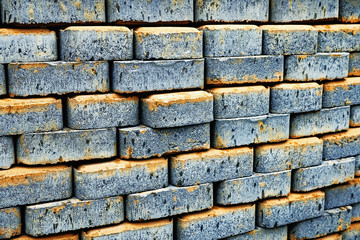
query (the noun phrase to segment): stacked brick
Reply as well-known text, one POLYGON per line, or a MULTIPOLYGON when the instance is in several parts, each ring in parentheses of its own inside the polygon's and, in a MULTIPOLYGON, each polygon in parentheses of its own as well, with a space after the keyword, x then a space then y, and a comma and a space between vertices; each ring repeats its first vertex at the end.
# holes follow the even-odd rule
POLYGON ((301 1, 253 0, 154 0, 144 1, 106 0, 84 1, 0 0, 0 239, 67 239, 76 240, 143 239, 226 239, 230 240, 285 239, 360 239, 360 0, 305 0, 301 1))

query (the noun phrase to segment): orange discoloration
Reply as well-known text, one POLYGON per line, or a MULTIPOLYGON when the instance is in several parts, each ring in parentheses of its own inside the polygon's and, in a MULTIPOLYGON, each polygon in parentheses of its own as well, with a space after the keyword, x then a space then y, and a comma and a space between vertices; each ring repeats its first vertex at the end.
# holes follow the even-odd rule
POLYGON ((103 32, 112 31, 125 32, 129 32, 131 31, 129 28, 120 26, 72 26, 64 29, 64 31, 90 31, 103 32))
POLYGON ((250 94, 254 92, 267 92, 268 88, 267 88, 263 86, 247 86, 245 87, 230 87, 218 88, 214 88, 207 90, 211 93, 216 94, 238 94, 236 93, 250 94))
POLYGON ((358 141, 360 144, 360 128, 349 128, 346 132, 334 133, 325 135, 321 138, 325 141, 338 145, 342 145, 344 141, 345 142, 349 142, 358 141))
POLYGON ((334 32, 341 31, 347 33, 351 33, 355 35, 360 31, 360 24, 334 24, 330 25, 315 25, 314 28, 316 29, 320 32, 334 32))
POLYGON ((315 191, 311 192, 305 193, 298 194, 300 193, 291 193, 286 197, 274 199, 268 199, 263 201, 258 204, 261 206, 270 206, 287 204, 291 202, 303 201, 306 202, 312 200, 314 200, 320 198, 325 198, 325 193, 321 191, 315 191))
POLYGON ((191 186, 193 187, 188 187, 186 188, 189 193, 194 191, 198 189, 198 186, 191 186))
POLYGON ((69 104, 70 108, 74 108, 73 109, 78 107, 78 105, 84 105, 100 103, 115 104, 121 102, 134 101, 138 101, 139 98, 136 96, 125 97, 114 93, 111 93, 107 94, 103 94, 85 95, 81 95, 70 98, 69 99, 69 104))
POLYGON ((55 34, 55 32, 47 29, 14 29, 4 28, 0 28, 0 35, 4 36, 19 35, 44 35, 51 34, 49 33, 55 34))
POLYGON ((317 83, 313 82, 309 83, 284 83, 278 84, 272 87, 274 89, 278 89, 293 90, 297 89, 298 90, 302 90, 312 88, 318 88, 320 89, 321 87, 322 86, 317 83))
POLYGON ((340 81, 334 81, 326 83, 323 85, 324 91, 334 91, 338 89, 339 88, 341 88, 345 90, 349 90, 349 86, 360 85, 360 77, 351 77, 349 78, 345 78, 344 80, 340 81))
POLYGON ((204 30, 260 30, 260 28, 258 26, 254 25, 204 25, 200 27, 197 29, 204 30))
POLYGON ((54 104, 56 104, 57 109, 61 108, 61 101, 60 99, 50 98, 39 98, 23 99, 19 99, 7 98, 5 99, 1 99, 0 102, 0 114, 6 114, 8 113, 13 114, 18 113, 18 114, 30 112, 41 112, 48 111, 50 106, 54 104))
POLYGON ((51 65, 47 63, 26 63, 22 64, 18 64, 17 67, 18 65, 17 71, 19 68, 29 70, 33 70, 34 73, 36 73, 40 70, 38 69, 43 69, 51 65))
POLYGON ((76 233, 69 233, 67 234, 56 235, 45 237, 40 237, 36 238, 29 236, 24 235, 14 238, 11 239, 16 240, 79 240, 79 235, 76 233))
POLYGON ((263 25, 259 27, 261 28, 261 29, 274 32, 283 31, 315 31, 315 29, 313 26, 305 25, 263 25))

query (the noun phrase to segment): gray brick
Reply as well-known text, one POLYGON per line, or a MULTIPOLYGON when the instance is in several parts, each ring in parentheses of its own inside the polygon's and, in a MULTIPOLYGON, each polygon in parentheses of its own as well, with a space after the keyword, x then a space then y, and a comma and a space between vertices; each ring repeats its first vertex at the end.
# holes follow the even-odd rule
POLYGON ((67 108, 68 126, 73 129, 89 129, 98 128, 115 127, 134 126, 140 124, 139 115, 139 98, 136 96, 131 96, 125 97, 112 93, 107 94, 87 95, 80 95, 73 97, 67 98, 67 108))
POLYGON ((11 239, 14 240, 55 240, 53 239, 60 240, 80 240, 79 235, 78 233, 74 233, 75 232, 71 233, 57 234, 55 235, 45 236, 37 238, 32 237, 24 234, 18 237, 14 238, 11 239))
POLYGON ((0 64, 0 96, 3 95, 5 95, 7 92, 6 82, 5 75, 5 70, 4 66, 0 64))
POLYGON ((354 179, 355 165, 355 158, 344 158, 344 159, 325 161, 320 165, 311 167, 296 169, 298 170, 293 171, 292 178, 292 191, 299 192, 306 192, 317 189, 337 184, 340 184, 354 179))
POLYGON ((243 203, 248 203, 256 201, 262 199, 273 197, 282 197, 286 196, 290 193, 291 181, 291 171, 283 171, 274 173, 258 174, 248 177, 228 180, 218 183, 215 194, 216 203, 222 205, 231 205, 243 203))
POLYGON ((213 189, 212 184, 204 184, 200 185, 187 187, 177 187, 171 186, 164 188, 146 192, 133 194, 128 195, 126 199, 126 218, 130 221, 134 221, 155 219, 186 213, 212 208, 213 204, 213 189))
POLYGON ((4 137, 0 137, 0 169, 8 169, 12 166, 11 165, 15 163, 15 155, 14 142, 12 138, 10 137, 2 136, 4 137))
POLYGON ((331 187, 324 189, 325 195, 325 209, 330 209, 354 204, 360 202, 360 178, 355 178, 355 179, 341 185, 331 187))
POLYGON ((203 33, 195 28, 187 27, 143 27, 135 29, 134 33, 135 59, 181 59, 201 58, 203 55, 203 33))
POLYGON ((355 223, 351 224, 349 228, 341 233, 342 237, 341 240, 355 240, 359 239, 360 235, 360 221, 359 223, 355 223))
POLYGON ((61 94, 87 92, 105 92, 110 90, 109 83, 109 67, 107 62, 83 62, 79 63, 71 62, 47 62, 45 63, 14 63, 8 65, 9 81, 9 93, 11 97, 16 96, 42 95, 55 94, 61 94))
POLYGON ((183 60, 168 60, 146 61, 115 61, 113 65, 112 80, 112 87, 113 91, 121 93, 146 92, 183 89, 204 88, 204 59, 185 59, 183 60))
POLYGON ((214 121, 212 136, 212 146, 216 148, 226 148, 247 145, 253 143, 280 142, 289 138, 289 124, 290 116, 285 114, 273 114, 261 116, 243 118, 225 119, 219 119, 214 121))
POLYGON ((332 107, 348 105, 353 105, 360 104, 360 77, 354 77, 350 78, 346 78, 342 81, 337 81, 325 83, 323 86, 323 107, 332 107))
POLYGON ((320 110, 322 106, 322 95, 323 89, 322 85, 315 83, 283 83, 271 87, 270 94, 270 112, 275 113, 296 113, 313 111, 320 110))
POLYGON ((8 170, 4 170, 0 171, 0 200, 0 208, 4 208, 14 206, 25 205, 68 198, 72 195, 72 182, 71 178, 72 172, 72 168, 60 165, 52 167, 38 167, 34 168, 24 167, 14 167, 8 170))
POLYGON ((354 53, 350 53, 349 58, 349 71, 348 75, 351 76, 360 76, 360 52, 352 52, 354 53))
POLYGON ((122 196, 114 197, 95 200, 84 200, 72 199, 61 201, 28 206, 25 208, 25 231, 26 233, 35 237, 39 236, 76 230, 80 229, 106 225, 110 224, 119 223, 124 220, 124 204, 122 196))
POLYGON ((278 55, 285 54, 283 55, 306 54, 311 54, 316 53, 317 41, 318 34, 316 29, 314 27, 306 25, 264 25, 259 27, 263 30, 263 54, 270 55, 278 55))
POLYGON ((231 57, 251 55, 261 55, 262 47, 262 30, 255 25, 207 25, 199 27, 199 30, 203 31, 204 41, 204 57, 231 57))
POLYGON ((11 237, 21 234, 21 217, 20 208, 16 207, 18 208, 8 208, 0 209, 0 239, 8 239, 11 237))
POLYGON ((359 127, 360 125, 360 105, 353 105, 352 107, 351 105, 350 114, 350 127, 359 127))
POLYGON ((247 233, 242 234, 230 237, 225 239, 226 240, 275 240, 273 239, 280 240, 287 240, 288 231, 288 227, 286 226, 271 229, 263 228, 257 226, 254 230, 247 233))
POLYGON ((77 161, 84 160, 108 158, 116 156, 116 128, 112 128, 108 129, 76 130, 67 129, 59 131, 21 135, 17 141, 17 162, 29 165, 48 164, 55 164, 61 162, 77 161))
POLYGON ((358 0, 340 0, 339 13, 339 18, 341 21, 342 22, 349 23, 353 23, 360 22, 360 6, 358 0))
POLYGON ((355 157, 355 175, 356 177, 360 176, 360 155, 356 156, 355 157))
POLYGON ((320 191, 315 191, 307 193, 301 194, 292 193, 288 197, 275 199, 271 199, 265 200, 257 204, 257 225, 262 227, 271 228, 285 225, 309 219, 313 218, 318 217, 324 214, 324 200, 325 194, 320 191))
POLYGON ((346 106, 340 107, 321 109, 320 111, 305 113, 291 115, 290 134, 290 138, 297 138, 307 136, 311 136, 319 134, 323 134, 332 132, 336 132, 348 129, 349 128, 350 106, 346 106))
POLYGON ((126 27, 112 26, 78 26, 74 27, 70 27, 60 30, 60 56, 63 61, 76 61, 111 60, 124 60, 133 58, 133 31, 126 27))
POLYGON ((220 119, 255 116, 265 115, 269 113, 270 95, 270 89, 263 86, 252 86, 248 87, 238 87, 218 88, 214 88, 209 90, 214 96, 214 119, 220 119))
POLYGON ((190 151, 208 149, 210 148, 210 123, 198 125, 174 128, 162 129, 153 129, 145 126, 141 126, 119 129, 119 141, 120 145, 119 152, 120 157, 126 159, 132 158, 139 159, 148 158, 154 156, 160 157, 164 154, 169 153, 187 152, 190 151))
POLYGON ((255 204, 244 205, 227 207, 219 207, 215 206, 213 209, 197 213, 185 215, 178 218, 176 229, 176 233, 177 239, 196 240, 200 239, 207 240, 218 239, 250 231, 255 228, 255 204))
POLYGON ((204 91, 192 91, 190 92, 182 92, 158 94, 151 95, 141 99, 141 122, 150 127, 156 128, 179 127, 207 123, 213 121, 213 95, 204 91))
POLYGON ((168 160, 160 157, 155 159, 130 161, 118 159, 114 161, 101 163, 82 165, 74 169, 74 178, 75 196, 80 199, 97 199, 106 197, 123 195, 161 188, 168 186, 168 160))
POLYGON ((244 57, 230 57, 210 58, 206 58, 206 64, 205 75, 206 83, 210 85, 242 84, 249 83, 257 83, 280 82, 283 80, 284 56, 246 56, 244 57))
POLYGON ((352 207, 352 212, 351 210, 352 215, 351 216, 351 220, 352 222, 356 222, 360 220, 360 203, 355 203, 357 204, 354 204, 350 207, 352 207))
POLYGON ((255 147, 254 164, 254 168, 255 172, 262 172, 260 173, 283 171, 287 170, 313 166, 322 164, 323 146, 323 141, 315 137, 309 137, 311 138, 290 139, 285 142, 281 143, 270 144, 260 145, 255 147))
POLYGON ((57 59, 57 47, 56 36, 55 32, 45 29, 12 29, 0 28, 0 46, 2 47, 2 51, 0 53, 0 63, 20 62, 35 61, 51 61, 57 59))
POLYGON ((203 152, 190 153, 177 155, 170 158, 170 180, 171 184, 179 186, 188 186, 198 184, 208 183, 249 176, 253 174, 253 149, 248 147, 243 147, 241 148, 236 148, 225 150, 211 149, 207 151, 203 152))

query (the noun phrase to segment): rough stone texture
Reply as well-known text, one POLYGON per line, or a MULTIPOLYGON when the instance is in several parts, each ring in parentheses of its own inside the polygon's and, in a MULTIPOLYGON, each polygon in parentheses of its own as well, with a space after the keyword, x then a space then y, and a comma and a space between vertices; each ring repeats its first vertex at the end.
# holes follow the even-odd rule
POLYGON ((324 211, 326 212, 321 216, 313 219, 307 220, 297 223, 293 225, 289 228, 289 235, 290 239, 311 239, 316 238, 327 235, 331 233, 342 231, 346 229, 351 225, 352 208, 349 206, 346 207, 337 208, 333 209, 324 211))
POLYGON ((179 186, 187 186, 199 184, 215 182, 249 176, 253 174, 253 149, 248 147, 244 147, 240 148, 236 148, 225 150, 210 149, 210 150, 204 152, 190 153, 177 155, 170 158, 170 183, 179 186))
POLYGON ((134 36, 135 58, 147 60, 152 59, 180 59, 203 58, 203 33, 195 28, 187 27, 139 27, 134 32, 134 36))
POLYGON ((61 23, 105 22, 105 0, 100 0, 88 1, 84 0, 76 1, 69 0, 53 1, 45 1, 40 0, 24 1, 12 0, 1 1, 2 23, 29 24, 38 24, 61 23))
POLYGON ((264 173, 271 172, 275 172, 301 168, 319 165, 322 163, 323 149, 323 142, 321 139, 314 137, 309 137, 311 138, 290 139, 283 143, 267 144, 254 147, 255 152, 254 157, 254 171, 264 173))
POLYGON ((244 203, 248 203, 256 201, 262 199, 273 197, 282 197, 286 196, 290 193, 291 183, 291 171, 283 171, 274 173, 258 174, 248 177, 228 180, 218 183, 215 191, 215 195, 216 203, 222 205, 230 205, 244 203))
POLYGON ((205 74, 206 84, 213 85, 239 84, 254 83, 281 82, 283 79, 284 56, 246 56, 244 57, 230 57, 210 58, 206 58, 206 65, 205 74))
POLYGON ((15 99, 11 98, 4 99, 0 99, 0 135, 12 135, 35 132, 55 130, 61 129, 63 127, 62 110, 62 104, 60 99, 50 98, 15 99))
POLYGON ((295 170, 292 175, 292 191, 299 192, 306 192, 317 189, 337 184, 340 184, 354 179, 355 165, 355 158, 346 158, 344 159, 334 160, 328 161, 324 161, 321 165, 312 167, 302 168, 295 170))
POLYGON ((347 23, 353 23, 360 22, 360 6, 358 0, 340 0, 339 11, 339 17, 342 22, 347 23))
POLYGON ((78 26, 74 27, 70 27, 60 30, 60 59, 67 61, 76 61, 111 60, 125 60, 133 58, 133 31, 126 27, 110 26, 78 26))
POLYGON ((47 62, 43 63, 14 63, 8 65, 8 75, 9 93, 11 97, 16 96, 44 95, 53 94, 61 94, 87 92, 105 92, 110 90, 109 83, 109 66, 107 62, 47 62))
POLYGON ((262 227, 271 228, 285 225, 309 219, 313 218, 318 217, 324 214, 324 208, 325 194, 320 191, 313 191, 313 192, 301 194, 292 193, 288 197, 282 198, 265 200, 257 204, 257 225, 262 227))
POLYGON ((195 17, 195 22, 248 22, 252 21, 259 22, 267 22, 269 17, 269 0, 252 0, 238 1, 216 0, 197 0, 194 7, 195 17))
POLYGON ((14 240, 55 240, 53 239, 60 240, 80 240, 79 235, 78 233, 67 233, 63 234, 60 234, 48 236, 37 237, 37 238, 29 236, 30 235, 22 235, 18 237, 14 238, 11 239, 14 240))
POLYGON ((3 95, 5 95, 7 92, 6 82, 5 75, 5 68, 4 66, 0 64, 0 96, 3 95))
POLYGON ((60 162, 64 162, 84 160, 108 158, 116 156, 116 128, 110 128, 108 129, 74 130, 69 129, 58 131, 41 133, 27 134, 21 135, 17 140, 17 162, 29 165, 48 164, 55 164, 60 162))
POLYGON ((323 89, 322 85, 315 83, 283 83, 271 87, 270 94, 270 113, 299 113, 303 112, 316 111, 321 109, 322 105, 322 95, 323 89))
POLYGON ((325 83, 323 86, 323 107, 332 107, 348 105, 353 105, 360 104, 360 77, 354 77, 350 78, 346 78, 342 81, 337 81, 325 83))
POLYGON ((177 187, 171 186, 164 188, 151 191, 133 194, 128 195, 126 199, 126 218, 130 221, 134 221, 155 219, 186 213, 208 209, 213 207, 213 189, 212 184, 204 184, 200 185, 187 187, 177 187))
POLYGON ((135 93, 170 90, 202 88, 204 87, 204 59, 185 59, 183 60, 168 60, 146 61, 116 61, 113 63, 112 80, 112 90, 119 93, 135 93))
POLYGON ((348 182, 344 184, 338 186, 334 186, 324 189, 325 195, 325 209, 330 209, 354 204, 360 202, 360 178, 355 178, 355 179, 348 182))
POLYGON ((355 223, 351 224, 349 228, 341 233, 342 237, 341 240, 355 240, 359 239, 360 235, 360 221, 359 223, 355 223))
POLYGON ((311 54, 316 53, 317 41, 318 34, 316 29, 314 27, 306 25, 264 25, 259 27, 263 30, 263 54, 268 55, 278 55, 285 54, 283 55, 306 54, 311 54))
POLYGON ((327 80, 340 79, 348 76, 349 66, 349 53, 319 53, 311 55, 293 55, 285 57, 285 71, 284 80, 291 81, 300 81, 327 80))
POLYGON ((136 96, 128 97, 121 96, 117 94, 109 93, 110 94, 86 95, 80 95, 73 97, 67 98, 67 108, 68 126, 73 129, 91 129, 98 128, 117 127, 134 126, 140 124, 139 115, 139 98, 136 96))
POLYGON ((360 105, 353 105, 352 107, 351 105, 350 114, 350 127, 359 127, 360 125, 360 105))
POLYGON ((45 203, 26 207, 25 212, 25 232, 30 235, 35 237, 39 236, 76 230, 80 229, 106 225, 110 224, 119 223, 124 220, 124 204, 122 195, 117 197, 113 197, 95 200, 89 200, 83 201, 76 199, 71 199, 57 202, 45 203))
POLYGON ((128 159, 132 158, 137 159, 142 159, 154 156, 160 157, 164 154, 171 153, 185 152, 197 150, 210 149, 210 123, 198 125, 174 128, 162 129, 153 129, 145 126, 141 126, 119 129, 119 144, 120 142, 119 154, 121 158, 128 159))
POLYGON ((270 21, 276 23, 300 22, 309 21, 326 20, 330 20, 338 18, 339 12, 339 2, 331 0, 306 0, 298 1, 276 0, 270 0, 271 8, 270 17, 270 21))
POLYGON ((51 31, 46 29, 14 29, 0 28, 0 63, 20 62, 39 61, 52 61, 57 59, 57 46, 56 35, 55 31, 51 31))
POLYGON ((288 227, 286 226, 275 228, 268 229, 266 228, 262 228, 257 226, 254 230, 247 233, 242 234, 230 237, 225 239, 226 240, 276 240, 287 240, 288 231, 288 227))
POLYGON ((351 220, 352 222, 356 222, 360 220, 360 203, 357 203, 351 206, 352 207, 351 216, 351 220))
POLYGON ((312 136, 314 135, 340 131, 345 130, 349 128, 350 108, 348 105, 343 107, 339 107, 324 109, 319 110, 321 111, 311 112, 307 113, 295 114, 291 116, 290 133, 290 138, 297 138, 307 136, 312 136))
POLYGON ((332 25, 317 25, 313 26, 318 30, 318 52, 353 52, 360 51, 360 47, 359 43, 360 39, 360 24, 334 24, 332 25))
POLYGON ((256 116, 265 115, 269 113, 270 98, 270 89, 263 86, 252 86, 248 87, 239 87, 217 88, 209 89, 209 92, 214 95, 214 119, 222 119, 244 117, 256 116))
POLYGON ((262 30, 255 25, 207 25, 199 27, 199 30, 203 31, 204 40, 204 57, 231 57, 253 55, 261 55, 262 47, 262 30))
POLYGON ((243 118, 227 119, 218 119, 213 122, 212 137, 212 146, 216 148, 226 148, 247 145, 253 143, 280 142, 289 138, 289 124, 290 116, 285 114, 273 114, 261 116, 243 118))
POLYGON ((18 208, 8 208, 0 209, 0 239, 8 239, 11 237, 21 234, 21 217, 20 208, 16 207, 18 208))
POLYGON ((34 168, 22 167, 14 167, 8 170, 4 170, 0 171, 0 200, 0 208, 4 208, 14 206, 25 205, 48 201, 58 200, 71 197, 72 191, 72 181, 71 179, 72 171, 71 167, 59 165, 52 167, 38 167, 34 168))
POLYGON ((355 157, 355 175, 356 177, 360 176, 360 155, 356 156, 355 157))
POLYGON ((82 165, 74 169, 74 180, 75 196, 80 199, 98 199, 112 196, 127 195, 127 194, 162 188, 168 186, 168 160, 160 157, 155 159, 141 160, 131 161, 118 159, 114 161, 101 163, 82 165))
POLYGON ((350 53, 349 58, 349 70, 348 75, 351 76, 360 76, 360 52, 352 52, 354 53, 350 53))
POLYGON ((141 99, 141 122, 149 127, 158 128, 180 127, 205 123, 213 121, 213 95, 204 91, 192 91, 190 92, 182 92, 159 94, 155 94, 141 99))
POLYGON ((84 231, 82 233, 82 240, 112 240, 116 239, 141 240, 150 240, 154 239, 161 240, 166 240, 173 239, 173 219, 163 219, 161 220, 145 222, 124 222, 118 225, 90 230, 84 231))
POLYGON ((176 232, 177 239, 196 240, 200 239, 207 240, 218 239, 243 233, 253 230, 255 227, 255 204, 244 205, 227 207, 219 207, 215 206, 213 209, 202 212, 180 216, 177 221, 176 232))
POLYGON ((14 142, 12 138, 13 137, 9 137, 3 136, 4 137, 0 137, 0 170, 3 169, 8 169, 12 166, 11 165, 15 163, 15 155, 14 142))

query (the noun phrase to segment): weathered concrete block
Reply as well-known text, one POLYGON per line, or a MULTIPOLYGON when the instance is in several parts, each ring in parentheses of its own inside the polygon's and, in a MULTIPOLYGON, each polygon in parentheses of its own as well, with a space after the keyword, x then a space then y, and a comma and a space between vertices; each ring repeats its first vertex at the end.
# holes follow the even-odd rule
POLYGON ((350 78, 346 78, 342 81, 338 81, 328 82, 323 85, 323 102, 322 100, 323 107, 332 107, 348 105, 353 105, 360 104, 360 77, 354 77, 350 78))
POLYGON ((82 165, 74 169, 74 178, 75 196, 80 199, 97 199, 106 197, 123 195, 161 188, 168 186, 168 163, 167 159, 161 158, 157 158, 157 159, 129 161, 120 159, 110 162, 82 165))
POLYGON ((5 75, 5 70, 4 66, 0 64, 0 96, 3 95, 5 95, 7 92, 6 82, 5 75))
POLYGON ((20 208, 16 207, 17 208, 8 208, 0 209, 0 239, 9 239, 14 236, 21 234, 21 217, 20 208))
POLYGON ((8 169, 12 166, 11 165, 15 163, 15 155, 14 142, 12 138, 13 137, 9 137, 3 136, 4 137, 0 137, 0 169, 8 169))
POLYGON ((350 53, 349 58, 349 70, 348 75, 351 76, 360 76, 360 52, 352 52, 354 53, 350 53))
POLYGON ((176 232, 177 239, 196 240, 200 239, 207 240, 218 239, 235 235, 253 230, 255 227, 255 204, 250 204, 246 205, 225 207, 220 207, 216 206, 210 210, 202 212, 180 216, 177 221, 176 232))
POLYGON ((354 179, 355 165, 355 158, 344 158, 344 159, 325 161, 320 165, 311 167, 296 169, 298 170, 293 171, 292 178, 292 191, 299 192, 306 192, 317 189, 337 184, 340 184, 354 179))
POLYGON ((139 115, 139 99, 137 96, 125 97, 112 93, 107 94, 87 95, 80 95, 73 97, 69 97, 67 100, 67 108, 68 126, 73 129, 89 129, 98 128, 115 127, 134 126, 140 124, 139 115))
POLYGON ((350 127, 359 127, 360 125, 360 105, 352 105, 350 109, 350 127))
POLYGON ((345 207, 337 208, 333 209, 324 211, 326 212, 321 216, 313 219, 307 220, 297 223, 293 225, 289 228, 289 239, 293 240, 298 239, 311 239, 316 238, 327 235, 331 233, 342 231, 348 228, 351 224, 352 208, 349 206, 345 207))
POLYGON ((252 86, 248 87, 238 87, 218 88, 214 88, 209 90, 214 96, 214 119, 220 119, 255 116, 265 115, 269 113, 270 95, 270 89, 263 86, 252 86))
POLYGON ((204 91, 192 91, 190 92, 181 92, 158 94, 151 95, 141 99, 141 122, 149 127, 158 128, 179 127, 207 123, 213 121, 213 95, 204 91))
POLYGON ((68 129, 59 131, 21 135, 17 140, 17 162, 29 165, 48 164, 55 164, 61 162, 77 161, 81 160, 98 159, 108 158, 116 156, 117 143, 116 142, 116 128, 111 128, 107 129, 75 130, 68 129))
POLYGON ((119 129, 119 141, 120 145, 119 152, 121 158, 127 159, 132 158, 139 159, 148 158, 153 156, 157 156, 159 157, 167 153, 174 153, 208 149, 210 148, 210 123, 198 125, 174 128, 160 129, 153 129, 145 126, 141 126, 119 129))
POLYGON ((227 238, 224 239, 227 240, 275 240, 273 239, 280 240, 287 240, 288 231, 288 227, 286 226, 275 228, 268 229, 266 228, 262 228, 257 226, 254 230, 247 233, 242 234, 234 236, 227 238))
POLYGON ((30 235, 35 237, 39 236, 76 230, 84 228, 88 228, 105 225, 119 223, 124 220, 124 204, 122 195, 115 197, 93 200, 84 200, 72 199, 61 201, 28 206, 25 208, 25 232, 30 235))
POLYGON ((56 130, 63 128, 62 109, 62 104, 60 99, 50 98, 15 99, 12 98, 0 99, 0 135, 13 135, 26 133, 56 130))
POLYGON ((320 110, 322 106, 322 95, 323 89, 322 85, 315 83, 283 83, 271 87, 270 94, 270 112, 275 113, 296 113, 313 111, 320 110))
POLYGON ((84 0, 76 1, 69 0, 55 1, 47 1, 45 2, 41 0, 27 1, 10 0, 6 1, 1 1, 2 17, 2 23, 29 24, 37 24, 60 23, 73 23, 96 22, 105 22, 105 0, 100 0, 88 1, 84 0))
POLYGON ((248 145, 252 143, 281 142, 289 138, 289 124, 290 116, 286 114, 272 114, 262 116, 242 118, 228 119, 218 119, 214 121, 212 136, 212 146, 216 148, 226 148, 238 146, 248 145))
POLYGON ((360 155, 356 156, 355 157, 355 177, 356 177, 360 176, 360 155))
POLYGON ((323 151, 323 157, 325 160, 329 160, 342 158, 351 156, 355 156, 360 154, 360 144, 359 146, 360 138, 360 128, 349 128, 346 132, 324 135, 322 138, 324 142, 323 151))
POLYGON ((203 31, 204 41, 204 57, 231 57, 251 55, 261 55, 262 45, 262 30, 255 25, 206 25, 199 28, 199 30, 203 31))
POLYGON ((71 167, 59 165, 58 166, 48 167, 38 167, 34 168, 22 167, 14 167, 10 169, 0 171, 0 200, 0 208, 4 208, 14 206, 25 205, 68 198, 72 195, 72 181, 71 179, 72 171, 71 167))
POLYGON ((289 1, 281 0, 283 1, 275 0, 271 0, 270 3, 271 4, 270 21, 276 23, 300 22, 309 21, 326 20, 337 19, 339 12, 339 2, 331 0, 315 0, 289 1))
POLYGON ((349 128, 350 108, 349 106, 340 107, 321 109, 320 111, 305 113, 291 115, 290 134, 290 138, 297 138, 307 136, 312 136, 314 135, 340 131, 345 130, 349 128))
POLYGON ((196 28, 186 27, 139 27, 134 32, 135 59, 181 59, 202 58, 203 54, 203 38, 202 31, 197 30, 196 28))
POLYGON ((293 55, 285 57, 285 71, 284 80, 293 81, 302 81, 323 80, 327 80, 340 79, 348 76, 349 66, 349 53, 318 53, 311 55, 293 55))
POLYGON ((317 41, 318 34, 316 29, 314 27, 307 25, 264 25, 259 27, 263 30, 263 54, 270 55, 278 55, 311 54, 316 53, 317 41))
POLYGON ((325 195, 325 209, 330 209, 354 204, 359 202, 360 196, 360 178, 355 178, 355 179, 348 182, 344 184, 337 186, 335 186, 324 189, 325 195))
POLYGON ((60 234, 48 236, 37 237, 37 238, 29 236, 30 235, 22 235, 18 237, 14 238, 11 239, 14 240, 55 240, 53 239, 60 240, 80 240, 79 235, 78 233, 67 233, 63 234, 60 234))
POLYGON ((253 174, 253 149, 248 147, 244 147, 240 148, 236 148, 225 150, 211 149, 207 151, 194 153, 182 154, 170 157, 170 180, 171 184, 179 186, 187 186, 206 183, 216 182, 236 178, 249 176, 253 174))
POLYGON ((360 22, 360 8, 358 0, 340 0, 339 7, 339 18, 342 22, 349 23, 353 23, 360 22))
POLYGON ((286 196, 290 193, 291 181, 291 171, 285 171, 281 172, 261 174, 256 174, 249 177, 227 180, 228 181, 219 182, 216 188, 215 193, 215 199, 217 204, 224 205, 231 205, 243 203, 248 203, 256 201, 262 199, 273 197, 282 197, 286 196))
POLYGON ((313 26, 318 30, 318 43, 317 52, 353 52, 360 51, 360 45, 358 44, 360 40, 360 24, 334 24, 332 25, 317 25, 313 26))
POLYGON ((126 199, 126 218, 130 221, 134 221, 155 219, 186 213, 212 208, 213 204, 213 189, 212 184, 204 184, 200 185, 187 187, 179 187, 169 186, 169 187, 141 193, 129 194, 126 199))
POLYGON ((0 63, 20 62, 35 61, 52 61, 57 59, 57 46, 56 35, 55 31, 51 31, 46 29, 14 29, 0 28, 0 46, 2 46, 0 56, 0 63))
POLYGON ((146 222, 124 222, 118 225, 90 230, 84 231, 82 233, 82 240, 107 240, 116 239, 149 240, 153 239, 162 240, 166 240, 173 239, 173 219, 163 219, 161 220, 152 221, 146 222))
POLYGON ((115 61, 113 65, 112 80, 112 87, 113 91, 121 93, 145 92, 184 89, 204 88, 204 59, 185 59, 183 60, 167 60, 145 61, 115 61))
POLYGON ((75 27, 68 27, 63 30, 60 30, 60 58, 65 61, 75 61, 120 60, 133 59, 133 31, 126 27, 112 26, 77 26, 75 27))
POLYGON ((271 199, 265 200, 257 204, 257 225, 262 227, 271 228, 285 225, 309 219, 313 218, 318 217, 324 214, 324 208, 325 194, 320 191, 315 191, 307 193, 301 194, 291 193, 288 197, 275 199, 271 199))
POLYGON ((194 9, 196 22, 248 22, 252 21, 259 22, 267 22, 269 17, 269 0, 260 0, 258 1, 248 0, 244 2, 240 1, 214 0, 199 0, 195 1, 195 5, 194 9))
POLYGON ((87 92, 105 92, 110 90, 109 77, 109 67, 107 62, 48 62, 44 63, 14 63, 8 65, 8 73, 9 93, 11 97, 16 96, 42 95, 55 94, 61 94, 87 92))
POLYGON ((356 222, 360 220, 360 203, 355 203, 357 204, 354 204, 350 207, 352 207, 351 216, 351 220, 352 222, 356 222))
POLYGON ((322 163, 323 147, 323 142, 321 139, 314 137, 309 137, 311 138, 290 139, 282 143, 268 144, 256 146, 254 149, 254 168, 255 172, 265 173, 270 172, 275 172, 301 168, 319 165, 322 163))
POLYGON ((341 235, 342 235, 342 240, 357 240, 360 236, 360 223, 354 223, 350 225, 350 226, 347 230, 343 231, 341 235))
POLYGON ((210 58, 206 58, 206 66, 205 73, 206 83, 210 85, 242 84, 247 83, 256 83, 279 82, 283 80, 284 56, 247 56, 245 57, 230 57, 210 58))

